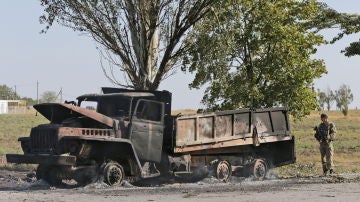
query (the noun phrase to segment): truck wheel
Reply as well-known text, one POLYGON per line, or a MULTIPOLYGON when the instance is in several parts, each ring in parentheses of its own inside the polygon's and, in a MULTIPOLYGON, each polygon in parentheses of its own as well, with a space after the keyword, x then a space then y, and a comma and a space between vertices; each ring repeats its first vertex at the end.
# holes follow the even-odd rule
POLYGON ((104 179, 100 177, 100 173, 99 166, 97 165, 87 165, 83 166, 78 166, 71 174, 71 179, 74 179, 77 183, 78 186, 84 186, 88 184, 93 183, 101 179, 102 182, 103 180, 104 179))
POLYGON ((220 180, 220 181, 227 182, 232 174, 232 170, 231 166, 228 162, 224 160, 225 161, 220 161, 216 164, 215 168, 216 178, 220 180))
POLYGON ((62 181, 61 168, 58 168, 55 166, 46 165, 42 165, 40 164, 37 169, 36 173, 36 177, 38 180, 42 179, 49 183, 51 185, 61 185, 62 183, 62 181))
POLYGON ((39 164, 36 171, 36 176, 37 180, 39 180, 44 179, 46 171, 47 171, 47 166, 40 164, 39 164))
POLYGON ((103 174, 104 174, 104 182, 111 186, 116 185, 122 185, 124 182, 125 175, 123 167, 119 164, 115 162, 110 162, 105 165, 103 174))
POLYGON ((253 163, 251 167, 250 168, 250 172, 254 178, 258 180, 262 180, 265 179, 266 176, 268 171, 268 167, 265 161, 261 159, 256 159, 253 163))
POLYGON ((61 168, 59 168, 54 166, 52 167, 51 167, 49 171, 48 171, 45 179, 49 184, 54 186, 58 185, 62 185, 63 184, 62 181, 63 177, 61 168))

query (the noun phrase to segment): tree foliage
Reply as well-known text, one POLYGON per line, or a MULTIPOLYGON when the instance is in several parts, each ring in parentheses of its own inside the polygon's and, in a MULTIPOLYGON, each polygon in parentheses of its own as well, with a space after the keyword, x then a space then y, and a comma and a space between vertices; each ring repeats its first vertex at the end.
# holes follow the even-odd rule
POLYGON ((348 114, 348 109, 349 109, 348 105, 353 101, 353 95, 351 91, 350 87, 344 84, 340 86, 339 89, 335 91, 335 96, 336 104, 338 108, 345 116, 348 114))
MULTIPOLYGON (((333 27, 338 28, 340 29, 340 33, 332 40, 332 43, 336 42, 342 38, 346 35, 348 35, 360 32, 360 15, 357 14, 339 13, 334 17, 333 27)), ((350 56, 360 55, 360 38, 359 41, 357 41, 350 43, 350 45, 343 50, 341 52, 345 54, 345 56, 352 57, 350 56)))
POLYGON ((37 103, 35 102, 32 98, 26 97, 22 97, 15 92, 14 89, 11 88, 6 85, 0 85, 0 100, 21 100, 19 99, 26 101, 27 106, 31 106, 37 103))
POLYGON ((52 91, 44 91, 46 92, 42 93, 41 98, 41 102, 44 103, 49 103, 56 102, 57 100, 57 96, 56 92, 52 91))
POLYGON ((350 43, 351 44, 342 51, 345 55, 345 56, 352 57, 350 56, 360 55, 360 38, 359 41, 350 43))
POLYGON ((334 92, 328 87, 325 91, 322 91, 318 90, 318 100, 319 104, 324 111, 325 107, 325 103, 326 104, 326 108, 328 112, 329 110, 330 112, 331 106, 334 102, 336 100, 336 96, 334 92))
POLYGON ((20 99, 26 101, 26 105, 28 106, 32 106, 36 104, 37 104, 37 100, 35 100, 29 97, 23 97, 20 99))
POLYGON ((19 95, 11 88, 6 85, 0 85, 0 100, 15 100, 20 99, 19 95))
POLYGON ((318 89, 318 103, 321 109, 324 110, 325 110, 325 106, 326 100, 325 102, 326 98, 326 94, 318 89))
POLYGON ((172 74, 182 55, 186 54, 187 48, 184 43, 194 24, 202 18, 208 13, 210 6, 216 0, 130 0, 126 1, 110 0, 100 0, 88 1, 68 0, 58 1, 40 0, 41 4, 44 8, 44 15, 40 17, 41 22, 47 25, 45 30, 51 27, 54 22, 56 22, 63 26, 71 28, 76 31, 89 34, 100 46, 102 51, 103 61, 109 64, 110 70, 102 66, 106 76, 113 82, 118 85, 138 89, 143 89, 156 90, 163 79, 172 74), (123 80, 119 79, 114 68, 116 68, 125 75, 123 80))
POLYGON ((314 1, 280 0, 259 0, 255 1, 249 0, 219 1, 214 7, 213 15, 205 18, 195 26, 195 30, 188 41, 191 45, 191 54, 185 57, 183 63, 183 69, 197 74, 189 87, 196 88, 204 85, 208 86, 202 101, 208 109, 215 110, 231 109, 245 107, 269 107, 280 105, 289 107, 293 116, 300 117, 309 113, 318 106, 316 94, 312 84, 315 79, 327 72, 322 60, 313 59, 312 55, 316 52, 316 46, 326 42, 318 32, 322 27, 317 23, 323 16, 333 12, 325 6, 314 1))

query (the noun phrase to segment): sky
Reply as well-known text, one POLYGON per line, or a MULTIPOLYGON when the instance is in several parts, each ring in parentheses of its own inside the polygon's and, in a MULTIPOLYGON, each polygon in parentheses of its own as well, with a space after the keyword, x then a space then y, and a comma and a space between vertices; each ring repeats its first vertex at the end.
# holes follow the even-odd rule
MULTIPOLYGON (((115 87, 104 75, 100 63, 100 57, 96 47, 96 43, 88 36, 82 35, 67 28, 55 25, 44 35, 39 32, 45 27, 39 23, 39 17, 43 12, 38 0, 2 0, 0 11, 0 85, 4 84, 15 89, 18 94, 36 99, 37 95, 37 82, 39 82, 39 96, 45 91, 52 91, 59 92, 62 88, 64 100, 75 100, 78 95, 89 93, 99 93, 102 86, 115 87)), ((345 37, 335 44, 318 47, 318 52, 314 57, 324 60, 329 73, 319 79, 315 80, 315 88, 324 90, 328 87, 333 90, 338 89, 341 84, 349 85, 354 95, 354 100, 349 108, 360 108, 360 56, 347 58, 339 52, 351 42, 360 39, 360 34, 345 37)), ((193 75, 184 73, 179 70, 174 76, 170 77, 161 84, 159 90, 167 90, 173 93, 173 109, 196 109, 202 106, 200 102, 203 95, 204 89, 189 89, 188 84, 192 81, 193 75)), ((360 0, 323 0, 332 8, 342 12, 360 13, 360 0)), ((326 37, 335 36, 336 30, 323 32, 326 37)))

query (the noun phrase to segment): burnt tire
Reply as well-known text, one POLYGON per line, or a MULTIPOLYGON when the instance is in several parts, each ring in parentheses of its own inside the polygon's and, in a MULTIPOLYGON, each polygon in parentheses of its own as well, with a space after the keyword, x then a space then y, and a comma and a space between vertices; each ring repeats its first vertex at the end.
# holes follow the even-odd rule
POLYGON ((95 165, 91 166, 80 166, 75 169, 76 170, 72 172, 72 179, 74 179, 77 183, 78 186, 84 186, 89 184, 94 183, 100 180, 103 181, 103 177, 102 179, 99 173, 100 173, 99 166, 95 165))
POLYGON ((37 168, 36 174, 36 178, 39 180, 41 179, 47 182, 48 184, 53 186, 62 185, 62 171, 61 167, 59 167, 51 165, 42 165, 40 164, 37 168))
POLYGON ((228 161, 222 160, 224 161, 219 161, 215 164, 214 169, 215 167, 215 175, 218 180, 225 182, 227 182, 232 174, 232 169, 230 163, 228 161))
POLYGON ((41 164, 39 164, 36 170, 36 179, 39 180, 44 179, 45 175, 46 172, 48 168, 46 167, 49 167, 41 164))
POLYGON ((125 174, 123 167, 118 163, 116 162, 110 162, 106 164, 103 170, 103 174, 104 180, 105 183, 111 186, 120 185, 124 184, 125 174))
POLYGON ((60 170, 56 168, 52 168, 51 170, 52 171, 48 173, 45 179, 50 185, 56 186, 63 185, 62 180, 63 180, 62 177, 61 170, 60 170))
POLYGON ((256 159, 251 165, 250 167, 250 171, 249 171, 252 177, 257 180, 264 180, 266 178, 268 171, 269 168, 265 160, 261 159, 256 159))

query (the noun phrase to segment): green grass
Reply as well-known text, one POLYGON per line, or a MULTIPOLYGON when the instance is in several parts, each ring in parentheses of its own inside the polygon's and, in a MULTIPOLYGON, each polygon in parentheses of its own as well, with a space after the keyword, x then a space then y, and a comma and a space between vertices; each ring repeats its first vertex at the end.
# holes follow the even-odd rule
POLYGON ((22 153, 20 143, 16 140, 20 137, 24 137, 29 136, 31 128, 39 124, 48 123, 48 122, 44 117, 40 115, 28 114, 21 114, 23 115, 15 114, 1 114, 0 117, 0 156, 4 156, 7 153, 22 153))
MULTIPOLYGON (((335 171, 339 173, 348 172, 360 172, 360 110, 350 110, 348 116, 343 116, 340 111, 334 111, 326 112, 329 116, 329 120, 334 123, 337 129, 336 141, 334 141, 334 148, 335 152, 334 157, 335 171)), ((310 116, 306 117, 299 121, 291 120, 291 130, 296 138, 296 147, 297 163, 292 165, 282 167, 277 169, 280 175, 285 176, 315 176, 321 174, 322 172, 320 160, 319 145, 315 140, 313 128, 320 123, 320 112, 313 112, 310 116)))
MULTIPOLYGON (((297 163, 276 169, 280 176, 315 176, 321 174, 321 168, 318 144, 314 138, 313 133, 314 135, 313 127, 319 124, 320 120, 319 118, 320 112, 314 112, 309 116, 304 118, 300 121, 291 120, 291 130, 296 138, 296 147, 297 163)), ((360 172, 360 110, 351 110, 346 118, 338 111, 334 111, 328 112, 329 120, 335 123, 337 130, 337 139, 334 143, 335 154, 334 159, 336 172, 360 172)), ((6 153, 22 153, 21 147, 17 139, 20 137, 29 136, 31 127, 48 122, 45 118, 40 115, 36 116, 32 114, 28 114, 24 115, 0 115, 0 164, 1 160, 6 153)))

